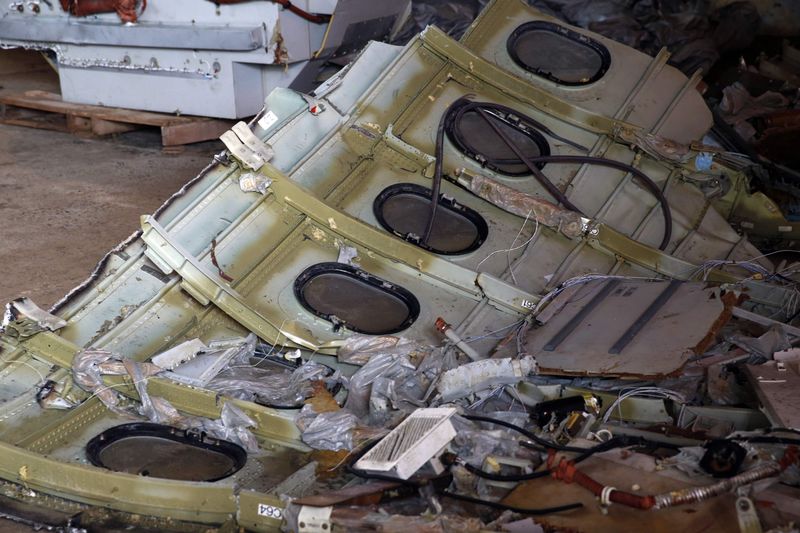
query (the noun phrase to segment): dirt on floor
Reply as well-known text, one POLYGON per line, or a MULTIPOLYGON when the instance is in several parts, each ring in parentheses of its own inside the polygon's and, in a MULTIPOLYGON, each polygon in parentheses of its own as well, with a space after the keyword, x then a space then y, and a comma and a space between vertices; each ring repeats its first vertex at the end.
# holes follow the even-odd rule
MULTIPOLYGON (((163 151, 158 129, 145 129, 103 138, 82 138, 72 134, 0 124, 0 309, 9 300, 22 296, 30 297, 43 308, 47 308, 87 277, 96 264, 108 250, 138 229, 140 215, 153 212, 174 192, 199 172, 223 146, 218 140, 163 151)), ((0 52, 0 94, 34 89, 58 92, 58 78, 40 55, 30 51, 8 50, 0 52)))
POLYGON ((4 125, 0 125, 0 275, 0 303, 21 296, 27 296, 46 309, 84 279, 107 251, 139 228, 139 215, 150 213, 160 206, 170 195, 198 173, 223 146, 219 141, 188 146, 179 154, 162 153, 159 132, 131 132, 112 139, 82 139, 69 134, 4 125))

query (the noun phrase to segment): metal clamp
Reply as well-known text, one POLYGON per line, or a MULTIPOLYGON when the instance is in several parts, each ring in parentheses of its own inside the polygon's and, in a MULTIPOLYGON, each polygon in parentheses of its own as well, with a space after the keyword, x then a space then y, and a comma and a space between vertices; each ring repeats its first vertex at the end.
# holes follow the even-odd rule
POLYGON ((333 506, 323 507, 302 506, 298 515, 298 533, 327 533, 331 531, 332 525, 330 518, 333 510, 333 506))
POLYGON ((274 153, 271 147, 270 147, 253 134, 248 125, 243 122, 238 122, 232 129, 225 132, 220 138, 232 155, 246 167, 255 170, 260 168, 273 157, 274 153))

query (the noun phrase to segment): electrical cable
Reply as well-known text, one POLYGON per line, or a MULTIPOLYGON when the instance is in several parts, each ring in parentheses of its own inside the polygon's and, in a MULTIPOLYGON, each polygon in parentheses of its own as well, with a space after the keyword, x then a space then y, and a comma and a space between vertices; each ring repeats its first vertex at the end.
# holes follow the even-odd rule
MULTIPOLYGON (((614 437, 591 448, 572 447, 559 445, 541 438, 519 426, 505 421, 477 415, 462 415, 469 420, 491 423, 511 429, 536 442, 539 446, 522 441, 519 445, 541 452, 540 445, 549 450, 578 453, 577 457, 572 460, 573 464, 579 463, 600 452, 620 447, 636 445, 643 446, 643 445, 656 446, 674 449, 678 450, 679 446, 669 443, 650 440, 642 437, 620 436, 614 437)), ((548 469, 527 474, 513 474, 507 475, 490 473, 467 463, 462 463, 467 470, 477 476, 494 481, 525 481, 549 476, 552 470, 548 469)))
MULTIPOLYGON (((565 511, 581 507, 584 505, 578 502, 545 508, 531 509, 509 506, 498 502, 490 501, 450 492, 446 490, 436 491, 440 495, 449 498, 489 507, 500 510, 506 510, 522 514, 541 515, 565 511)), ((346 466, 345 471, 362 479, 392 482, 416 488, 420 488, 428 484, 430 480, 415 481, 410 479, 401 479, 387 475, 367 472, 355 468, 355 463, 381 441, 377 440, 365 446, 346 466)), ((549 471, 545 471, 543 475, 549 475, 549 471)))
POLYGON ((534 509, 511 506, 497 502, 490 501, 450 492, 445 490, 439 493, 443 496, 449 498, 489 507, 500 510, 513 512, 521 514, 536 515, 542 515, 565 511, 583 507, 582 503, 578 502, 545 508, 534 509))
POLYGON ((796 439, 780 437, 762 436, 748 436, 744 437, 730 437, 726 440, 743 441, 752 443, 771 444, 794 445, 800 446, 800 439, 796 439))
POLYGON ((544 163, 567 164, 575 163, 602 166, 612 168, 630 173, 639 179, 640 181, 656 199, 660 205, 665 225, 664 232, 659 248, 662 251, 666 249, 671 239, 672 233, 672 217, 669 204, 663 192, 651 178, 637 168, 625 163, 601 157, 576 155, 548 155, 546 156, 540 156, 530 159, 534 163, 544 163))
MULTIPOLYGON (((526 166, 536 179, 548 192, 554 198, 565 207, 575 212, 582 213, 543 173, 537 164, 570 164, 574 163, 609 167, 629 173, 639 180, 660 204, 665 224, 664 233, 659 249, 665 250, 671 240, 672 232, 672 217, 668 201, 656 183, 640 170, 631 165, 614 160, 601 157, 581 155, 543 155, 529 158, 512 139, 492 119, 484 108, 488 107, 510 115, 519 116, 519 112, 503 105, 474 102, 461 98, 452 104, 443 116, 448 117, 452 108, 457 107, 452 117, 447 120, 449 126, 448 134, 453 136, 462 146, 468 145, 458 125, 464 114, 471 111, 477 112, 486 122, 494 132, 515 154, 522 163, 526 166)), ((487 159, 486 162, 495 166, 499 164, 517 162, 512 160, 487 159)), ((437 135, 437 165, 440 161, 442 148, 437 135)))
POLYGON ((462 100, 459 99, 448 107, 441 117, 437 129, 435 144, 435 164, 433 180, 431 192, 431 206, 425 230, 421 240, 421 244, 426 245, 432 233, 438 206, 442 179, 444 135, 446 119, 453 107, 462 100))
POLYGON ((462 415, 468 420, 473 421, 484 422, 499 425, 515 431, 523 435, 533 441, 540 446, 558 451, 582 453, 586 448, 563 446, 551 441, 542 438, 529 431, 516 425, 502 420, 476 415, 462 415))

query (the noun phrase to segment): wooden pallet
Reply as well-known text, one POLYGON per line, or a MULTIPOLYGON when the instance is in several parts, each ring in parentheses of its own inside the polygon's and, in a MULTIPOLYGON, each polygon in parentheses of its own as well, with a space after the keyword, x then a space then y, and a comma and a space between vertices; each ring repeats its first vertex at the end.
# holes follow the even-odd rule
POLYGON ((27 91, 20 94, 10 94, 0 95, 0 123, 67 132, 89 134, 101 136, 129 131, 145 126, 160 127, 163 147, 175 146, 215 139, 231 127, 232 121, 190 116, 181 116, 159 113, 64 102, 58 94, 42 91, 27 91))

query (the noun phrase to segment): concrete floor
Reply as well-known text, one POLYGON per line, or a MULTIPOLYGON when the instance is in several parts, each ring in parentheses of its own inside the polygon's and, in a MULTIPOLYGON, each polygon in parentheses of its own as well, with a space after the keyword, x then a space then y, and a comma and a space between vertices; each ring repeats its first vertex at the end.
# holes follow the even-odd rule
MULTIPOLYGON (((143 130, 117 135, 112 138, 82 138, 69 134, 0 124, 0 281, 0 305, 18 296, 29 296, 43 308, 51 306, 73 287, 85 279, 99 259, 111 248, 138 228, 140 215, 152 212, 185 183, 199 172, 223 146, 219 141, 189 145, 175 153, 162 152, 159 131, 143 130)), ((17 54, 12 60, 0 53, 0 93, 33 89, 57 90, 57 77, 36 57, 17 54), (14 71, 15 65, 26 70, 14 71)))
MULTIPOLYGON (((48 308, 72 288, 82 282, 108 250, 138 229, 140 215, 153 212, 175 191, 199 172, 223 146, 219 141, 190 145, 178 150, 162 151, 160 133, 156 130, 141 130, 106 138, 82 138, 69 134, 0 124, 0 312, 7 301, 22 296, 29 296, 43 308, 48 308)), ((0 51, 0 93, 17 92, 34 89, 59 92, 56 74, 34 52, 0 51)), ((35 531, 30 526, 0 519, 0 533, 35 531)), ((0 500, 0 515, 6 511, 16 514, 0 500)))
POLYGON ((207 164, 213 154, 221 150, 221 143, 205 143, 188 147, 178 155, 162 154, 159 133, 134 132, 103 140, 83 139, 67 134, 4 125, 0 126, 0 299, 3 303, 20 296, 29 296, 43 308, 47 308, 86 277, 104 253, 138 228, 140 215, 152 212, 207 164))

